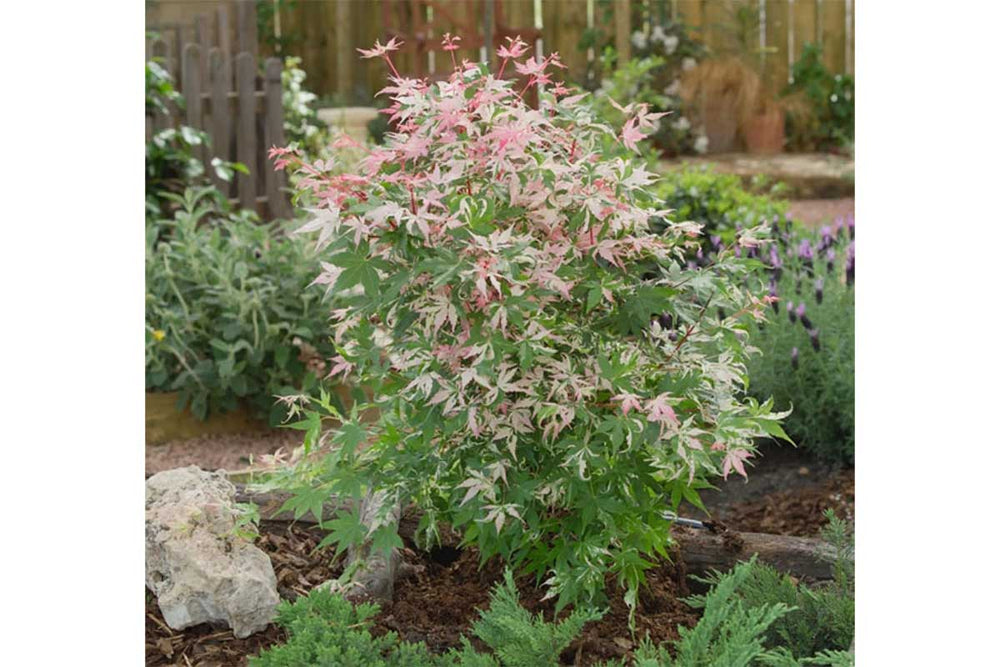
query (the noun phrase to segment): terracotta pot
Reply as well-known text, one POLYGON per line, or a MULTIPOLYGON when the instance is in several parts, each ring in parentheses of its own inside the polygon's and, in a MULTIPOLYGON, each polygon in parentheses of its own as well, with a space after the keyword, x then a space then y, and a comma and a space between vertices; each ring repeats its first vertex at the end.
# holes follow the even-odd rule
POLYGON ((772 154, 782 152, 784 143, 784 114, 780 108, 774 108, 749 119, 744 130, 744 137, 748 152, 756 154, 772 154))

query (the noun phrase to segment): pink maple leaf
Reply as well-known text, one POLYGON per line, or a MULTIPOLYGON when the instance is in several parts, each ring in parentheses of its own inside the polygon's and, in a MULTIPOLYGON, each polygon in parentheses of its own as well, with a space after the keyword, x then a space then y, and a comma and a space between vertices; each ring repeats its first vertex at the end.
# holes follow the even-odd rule
POLYGON ((364 49, 358 48, 357 51, 361 54, 363 58, 368 59, 378 57, 384 57, 390 52, 398 50, 403 43, 392 37, 387 44, 382 45, 377 39, 372 49, 364 49))
POLYGON ((625 124, 622 131, 622 142, 628 149, 640 152, 637 145, 638 141, 642 140, 645 136, 637 127, 637 122, 635 118, 630 118, 625 124))
POLYGON ((747 475, 743 463, 753 455, 748 450, 740 449, 728 451, 723 461, 723 466, 722 470, 724 479, 728 479, 728 474, 734 469, 747 480, 747 475))
POLYGON ((627 416, 631 409, 642 411, 642 405, 640 401, 640 397, 634 394, 628 393, 623 393, 612 397, 612 400, 617 400, 621 401, 621 407, 623 414, 627 416))
POLYGON ((520 39, 520 35, 515 38, 507 37, 508 45, 500 47, 497 51, 498 57, 508 59, 517 59, 524 55, 528 50, 528 45, 520 39))

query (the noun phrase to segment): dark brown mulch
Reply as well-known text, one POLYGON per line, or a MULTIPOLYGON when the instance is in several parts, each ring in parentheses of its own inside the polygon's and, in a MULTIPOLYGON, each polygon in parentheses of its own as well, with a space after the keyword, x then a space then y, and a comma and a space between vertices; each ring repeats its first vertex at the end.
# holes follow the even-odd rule
MULTIPOLYGON (((171 630, 164 621, 154 597, 147 589, 146 594, 146 666, 209 667, 242 667, 247 665, 247 657, 256 655, 264 648, 287 640, 284 631, 272 624, 264 631, 243 639, 237 639, 230 630, 204 624, 179 631, 171 630)), ((341 567, 339 563, 330 564, 332 551, 316 554, 312 552, 326 533, 315 526, 265 521, 260 525, 260 536, 254 543, 268 554, 274 567, 279 591, 284 600, 307 594, 316 585, 340 575, 341 567)))
POLYGON ((828 508, 832 508, 837 516, 851 523, 854 519, 854 473, 851 469, 841 471, 820 483, 791 490, 771 492, 763 497, 717 509, 717 517, 731 529, 746 532, 756 532, 811 537, 818 535, 821 528, 827 524, 822 512, 828 508))
MULTIPOLYGON (((408 551, 407 562, 415 566, 416 574, 397 583, 393 604, 384 607, 376 620, 375 635, 394 630, 403 640, 425 642, 436 653, 458 646, 462 634, 471 635, 471 626, 478 617, 478 610, 488 607, 491 587, 502 579, 502 567, 494 558, 480 569, 478 553, 473 549, 432 553, 408 551)), ((656 643, 678 639, 677 625, 692 626, 699 619, 699 613, 680 601, 689 594, 683 563, 664 563, 647 572, 648 585, 641 591, 636 617, 636 640, 647 635, 656 643)), ((623 594, 609 577, 607 591, 611 608, 601 620, 588 624, 579 638, 562 655, 563 664, 588 665, 629 654, 635 647, 628 625, 628 610, 623 600, 623 594)), ((523 606, 532 613, 542 613, 547 620, 553 621, 555 600, 542 600, 545 591, 535 586, 532 578, 519 578, 517 582, 523 606)), ((473 644, 482 650, 484 646, 474 639, 473 644)))

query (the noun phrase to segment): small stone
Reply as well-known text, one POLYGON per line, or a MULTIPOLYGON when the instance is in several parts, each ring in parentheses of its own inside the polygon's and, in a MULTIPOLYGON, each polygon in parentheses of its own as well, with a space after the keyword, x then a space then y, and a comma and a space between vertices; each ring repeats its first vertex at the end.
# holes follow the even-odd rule
POLYGON ((798 474, 801 476, 808 476, 810 473, 809 467, 803 466, 798 469, 798 474))
POLYGON ((193 466, 160 472, 146 481, 146 586, 155 594, 164 619, 169 627, 178 630, 203 623, 221 623, 230 627, 237 638, 244 638, 267 627, 273 618, 279 601, 276 578, 268 555, 245 539, 235 534, 235 488, 222 472, 210 473, 193 466))

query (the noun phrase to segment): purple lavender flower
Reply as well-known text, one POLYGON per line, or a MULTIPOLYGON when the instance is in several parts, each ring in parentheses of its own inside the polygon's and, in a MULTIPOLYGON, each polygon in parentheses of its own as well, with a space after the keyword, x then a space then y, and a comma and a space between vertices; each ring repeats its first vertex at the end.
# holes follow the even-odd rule
POLYGON ((799 351, 797 347, 793 347, 791 351, 791 363, 794 370, 797 370, 799 365, 799 351))
POLYGON ((821 237, 822 241, 819 250, 821 251, 826 249, 832 246, 833 240, 830 226, 825 226, 820 228, 821 237))
POLYGON ((798 255, 801 260, 811 261, 813 258, 813 251, 811 242, 807 239, 801 240, 798 250, 798 255))
POLYGON ((787 304, 786 309, 789 319, 792 324, 795 324, 797 320, 796 317, 796 313, 794 307, 794 305, 790 300, 787 304))
POLYGON ((809 331, 810 341, 811 345, 816 352, 820 352, 819 329, 812 329, 809 331))
POLYGON ((710 238, 710 242, 713 248, 718 249, 721 245, 721 237, 713 234, 710 238))
POLYGON ((796 310, 796 314, 799 320, 806 329, 812 329, 812 324, 810 320, 806 314, 806 307, 804 302, 800 302, 796 310))
POLYGON ((815 295, 817 304, 821 304, 823 299, 824 278, 818 277, 815 282, 815 295))
POLYGON ((834 264, 836 256, 834 249, 831 248, 826 251, 827 269, 828 273, 832 273, 834 269, 834 264))
POLYGON ((855 222, 853 214, 848 214, 847 219, 847 225, 849 232, 850 238, 853 240, 855 237, 855 222))
POLYGON ((843 217, 838 217, 835 222, 835 233, 838 238, 842 236, 844 225, 844 221, 843 217))
POLYGON ((847 248, 846 269, 846 281, 847 285, 853 285, 855 277, 854 273, 855 271, 855 245, 853 239, 847 248))

